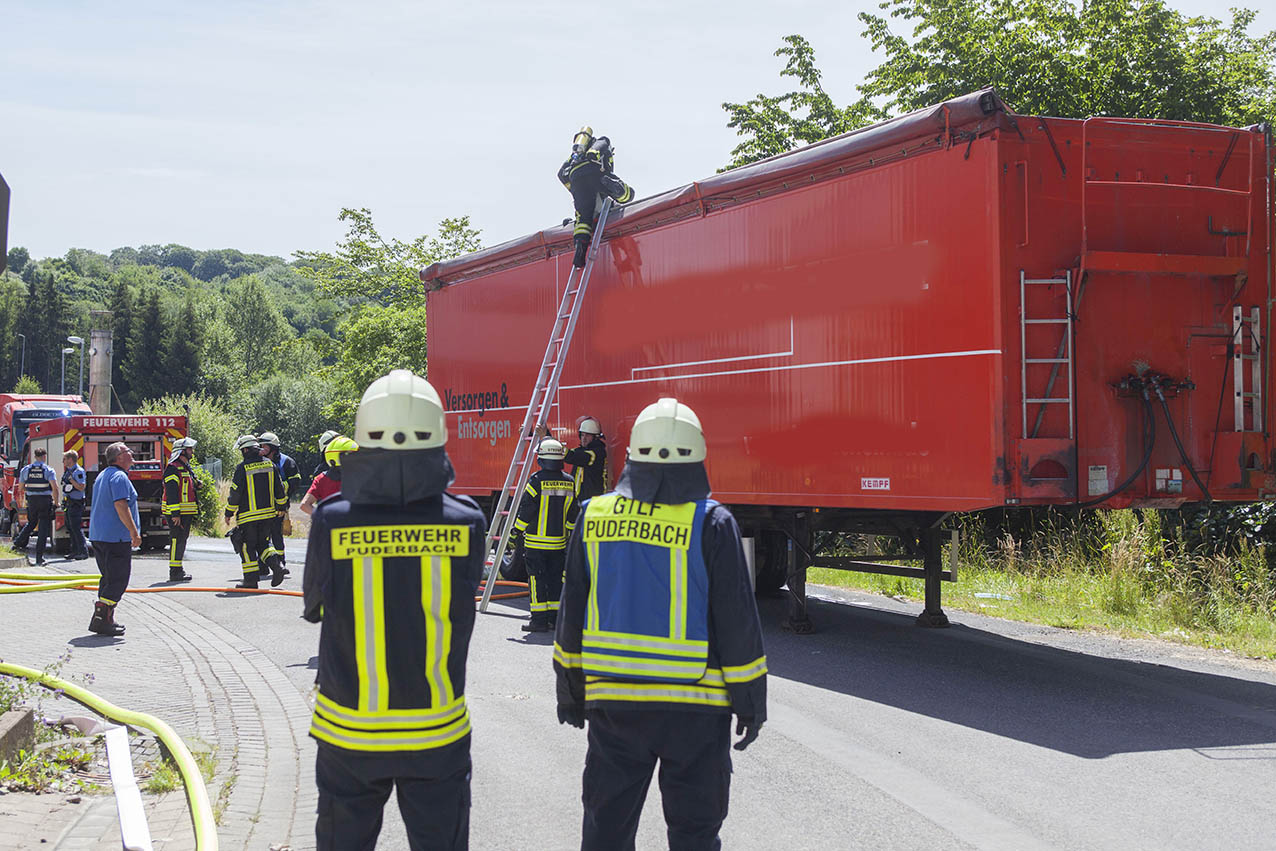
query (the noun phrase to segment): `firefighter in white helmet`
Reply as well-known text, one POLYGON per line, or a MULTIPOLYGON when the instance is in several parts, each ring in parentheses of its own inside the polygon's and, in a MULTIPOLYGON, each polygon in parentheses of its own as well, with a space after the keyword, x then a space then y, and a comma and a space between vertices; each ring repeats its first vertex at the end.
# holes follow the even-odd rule
POLYGON ((572 475, 576 484, 577 498, 581 502, 606 492, 607 450, 599 420, 592 416, 585 416, 579 420, 577 428, 579 446, 566 452, 565 463, 573 465, 572 475))
POLYGON ((545 437, 539 443, 537 453, 539 469, 531 475, 520 503, 514 527, 521 536, 529 580, 530 602, 530 620, 521 629, 527 632, 548 632, 556 625, 568 537, 574 527, 578 509, 574 482, 563 470, 565 446, 553 437, 545 437))
POLYGON ((287 510, 288 502, 283 481, 275 464, 260 454, 260 442, 254 434, 240 436, 234 445, 244 458, 234 471, 225 511, 226 521, 236 520, 236 530, 232 530, 232 540, 241 556, 243 579, 236 587, 256 589, 261 578, 270 575, 272 587, 283 582, 283 570, 279 554, 272 544, 272 531, 275 520, 287 510))
POLYGON ((651 777, 657 762, 670 848, 716 849, 727 810, 731 772, 730 717, 737 715, 738 751, 753 741, 766 717, 766 660, 758 615, 736 521, 727 509, 712 499, 705 469, 706 444, 696 413, 670 397, 644 408, 632 426, 627 463, 614 491, 588 501, 568 549, 565 584, 554 649, 559 722, 589 727, 583 783, 584 820, 581 848, 587 851, 631 848, 651 777))
POLYGON ((197 441, 189 436, 174 440, 167 466, 163 472, 163 487, 162 514, 166 517, 170 535, 169 582, 187 582, 193 578, 184 571, 183 561, 187 541, 198 515, 198 494, 199 484, 191 466, 197 441))
POLYGON ((364 393, 356 415, 353 451, 340 457, 341 491, 320 503, 313 511, 303 584, 305 620, 322 623, 318 658, 317 697, 309 734, 317 740, 316 778, 319 794, 316 833, 318 851, 369 849, 375 846, 385 802, 395 786, 411 848, 462 849, 468 846, 470 798, 470 723, 465 697, 466 658, 475 616, 474 598, 483 572, 486 523, 474 500, 446 492, 455 476, 445 448, 448 432, 440 396, 425 379, 401 369, 373 381, 364 393))

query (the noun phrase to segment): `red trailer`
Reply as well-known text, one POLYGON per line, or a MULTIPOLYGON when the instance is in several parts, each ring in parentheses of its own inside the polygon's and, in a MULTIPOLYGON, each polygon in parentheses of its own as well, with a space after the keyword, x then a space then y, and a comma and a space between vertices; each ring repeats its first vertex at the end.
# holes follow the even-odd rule
MULTIPOLYGON (((616 475, 636 412, 661 395, 674 395, 696 409, 706 430, 714 497, 732 506, 747 533, 758 536, 760 577, 785 573, 800 605, 805 565, 859 566, 810 552, 813 530, 897 533, 924 561, 923 568, 882 568, 928 578, 925 623, 942 623, 939 524, 948 513, 1015 505, 1176 506, 1190 500, 1260 500, 1276 494, 1276 460, 1270 435, 1271 356, 1263 345, 1271 319, 1273 217, 1271 128, 1112 118, 1070 120, 1013 114, 992 91, 982 91, 627 205, 608 224, 562 379, 553 426, 566 433, 583 413, 602 421, 616 475)), ((446 398, 458 491, 486 498, 501 486, 571 262, 570 228, 554 228, 422 270, 429 289, 430 378, 446 398)))

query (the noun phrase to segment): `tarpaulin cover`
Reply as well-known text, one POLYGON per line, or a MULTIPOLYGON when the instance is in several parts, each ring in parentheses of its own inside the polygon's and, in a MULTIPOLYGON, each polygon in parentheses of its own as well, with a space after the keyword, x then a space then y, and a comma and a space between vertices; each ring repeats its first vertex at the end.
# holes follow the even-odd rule
MULTIPOLYGON (((679 207, 690 204, 711 205, 715 199, 738 197, 741 193, 779 184, 799 177, 828 170, 838 164, 882 149, 893 149, 914 140, 942 137, 945 132, 989 121, 989 116, 1010 111, 992 89, 984 89, 892 119, 830 138, 614 209, 608 223, 608 233, 625 230, 625 226, 657 220, 679 207)), ((572 226, 559 226, 541 231, 447 261, 432 264, 419 273, 422 281, 435 288, 495 269, 545 257, 555 249, 566 249, 572 238, 572 226)))

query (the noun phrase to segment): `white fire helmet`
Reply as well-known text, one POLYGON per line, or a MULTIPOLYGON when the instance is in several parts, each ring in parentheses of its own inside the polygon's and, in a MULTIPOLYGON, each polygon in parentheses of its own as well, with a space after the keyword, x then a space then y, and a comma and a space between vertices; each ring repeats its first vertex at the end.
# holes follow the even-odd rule
POLYGON ((279 438, 275 433, 267 431, 260 434, 258 438, 259 442, 263 445, 267 445, 279 448, 281 444, 279 438))
POLYGON ((249 448, 260 449, 260 444, 258 438, 254 435, 250 434, 245 434, 238 438, 234 446, 236 451, 241 451, 249 448))
POLYGON ((673 464, 703 462, 707 456, 706 445, 699 419, 692 409, 673 398, 665 397, 646 407, 637 417, 631 431, 628 453, 629 460, 647 463, 673 464))
POLYGON ((363 395, 356 415, 354 439, 361 449, 409 450, 439 448, 446 444, 448 435, 445 414, 439 394, 427 380, 405 369, 397 369, 371 383, 363 395))
POLYGON ((318 439, 318 448, 321 454, 325 452, 328 446, 335 438, 339 436, 339 432, 332 430, 326 430, 318 439))
POLYGON ((540 441, 537 451, 537 457, 542 460, 553 461, 561 461, 565 458, 566 452, 565 445, 553 437, 546 437, 540 441))
POLYGON ((186 448, 194 449, 197 444, 195 439, 188 437, 184 437, 174 441, 172 445, 172 449, 168 460, 170 464, 177 459, 186 448))
POLYGON ((593 435, 600 435, 602 431, 598 420, 591 416, 586 416, 581 419, 578 425, 578 433, 593 435))

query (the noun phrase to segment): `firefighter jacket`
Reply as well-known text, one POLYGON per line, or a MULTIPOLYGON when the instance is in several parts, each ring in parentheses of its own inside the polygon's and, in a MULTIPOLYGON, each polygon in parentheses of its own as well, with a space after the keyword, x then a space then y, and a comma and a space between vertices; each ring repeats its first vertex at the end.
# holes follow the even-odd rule
POLYGON ((275 464, 267 457, 258 460, 241 462, 234 471, 225 513, 227 518, 234 516, 239 524, 273 518, 277 511, 287 511, 288 503, 283 481, 275 464))
MULTIPOLYGON (((475 617, 474 599, 483 569, 484 516, 473 499, 444 492, 399 501, 402 492, 379 478, 346 471, 344 492, 321 502, 313 514, 303 582, 306 620, 322 623, 318 662, 318 693, 309 734, 319 741, 351 752, 432 751, 467 739, 471 728, 465 699, 466 659, 475 617)), ((359 458, 352 466, 374 469, 381 464, 398 465, 402 460, 383 456, 443 452, 437 449, 406 452, 379 452, 382 458, 359 458)))
POLYGON ((167 465, 164 471, 162 514, 167 515, 198 515, 197 494, 199 486, 193 471, 183 458, 179 458, 167 465))
POLYGON ((728 509, 707 497, 676 504, 645 503, 614 492, 589 500, 569 546, 554 652, 559 703, 594 709, 659 708, 683 711, 728 712, 759 721, 766 720, 766 662, 759 620, 737 526, 728 509))
POLYGON ((597 436, 586 445, 566 451, 565 462, 574 466, 573 475, 576 486, 578 500, 582 502, 606 492, 606 462, 607 454, 605 441, 597 436))
POLYGON ((284 453, 277 451, 277 458, 274 462, 285 485, 286 496, 290 498, 300 488, 302 480, 299 468, 294 459, 284 453))
POLYGON ((566 548, 569 535, 574 527, 579 509, 575 494, 575 485, 572 479, 560 470, 539 469, 530 477, 521 500, 514 526, 522 535, 525 548, 537 550, 561 550, 566 548))

